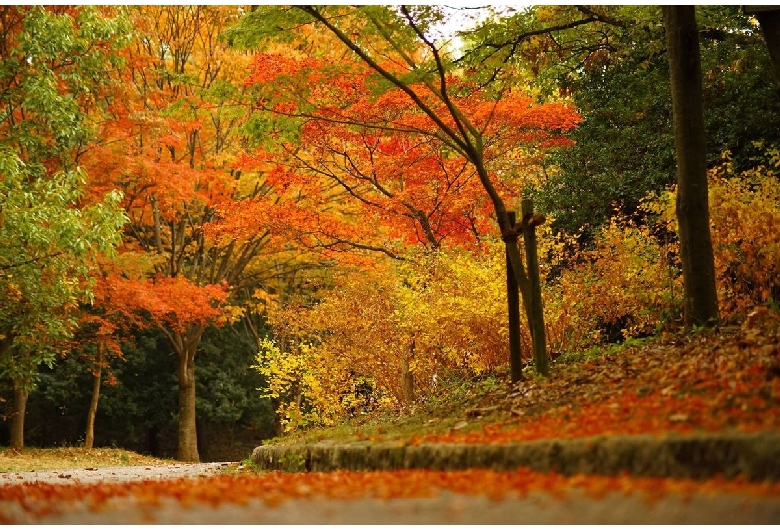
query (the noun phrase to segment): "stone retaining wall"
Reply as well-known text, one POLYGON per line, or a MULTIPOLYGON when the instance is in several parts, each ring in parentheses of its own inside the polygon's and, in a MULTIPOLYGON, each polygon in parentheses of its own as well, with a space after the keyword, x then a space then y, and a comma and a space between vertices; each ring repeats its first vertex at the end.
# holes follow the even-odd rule
POLYGON ((301 471, 421 469, 454 470, 473 468, 508 470, 525 467, 541 472, 557 472, 565 475, 582 474, 616 475, 625 472, 635 476, 667 477, 700 479, 720 475, 731 478, 741 475, 753 481, 780 479, 780 435, 715 434, 711 435, 657 437, 649 436, 623 436, 568 440, 551 440, 495 445, 430 444, 408 445, 398 442, 361 442, 342 444, 327 442, 302 445, 259 446, 253 452, 251 458, 256 467, 267 470, 301 471))

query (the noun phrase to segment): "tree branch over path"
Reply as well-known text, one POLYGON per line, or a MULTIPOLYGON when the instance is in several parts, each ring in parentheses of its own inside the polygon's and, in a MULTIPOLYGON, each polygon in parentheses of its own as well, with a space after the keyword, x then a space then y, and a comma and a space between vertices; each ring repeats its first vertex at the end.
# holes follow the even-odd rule
POLYGON ((588 6, 576 5, 575 8, 592 19, 592 21, 597 21, 625 29, 629 26, 627 23, 602 13, 597 12, 588 6))

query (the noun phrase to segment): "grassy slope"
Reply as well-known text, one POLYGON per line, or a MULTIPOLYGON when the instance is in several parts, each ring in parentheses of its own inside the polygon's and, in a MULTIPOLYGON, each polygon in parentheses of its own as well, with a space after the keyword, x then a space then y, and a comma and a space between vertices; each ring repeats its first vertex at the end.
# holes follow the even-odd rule
POLYGON ((621 434, 652 434, 738 431, 743 432, 778 431, 780 427, 780 317, 766 314, 749 320, 739 328, 662 337, 559 359, 553 366, 551 378, 541 379, 528 372, 524 381, 510 386, 506 374, 497 374, 478 381, 451 383, 436 396, 402 412, 377 414, 352 418, 335 427, 300 431, 266 442, 287 444, 322 441, 399 440, 414 444, 424 441, 484 443, 621 434))

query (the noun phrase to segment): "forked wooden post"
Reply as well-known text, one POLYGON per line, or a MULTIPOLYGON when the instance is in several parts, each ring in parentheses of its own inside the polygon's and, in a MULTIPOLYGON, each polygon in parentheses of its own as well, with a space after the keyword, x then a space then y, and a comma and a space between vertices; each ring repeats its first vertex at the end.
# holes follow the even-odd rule
MULTIPOLYGON (((512 266, 509 257, 509 251, 507 247, 506 254, 506 276, 508 311, 509 351, 511 383, 515 383, 523 379, 522 372, 521 344, 520 339, 520 307, 519 286, 512 266)), ((509 220, 510 227, 514 228, 516 221, 516 212, 506 212, 509 220)), ((505 239, 505 245, 516 244, 518 237, 519 236, 515 235, 505 239)))
POLYGON ((545 222, 544 215, 534 215, 533 201, 525 198, 522 202, 522 219, 521 223, 523 234, 527 268, 530 285, 530 314, 531 320, 529 324, 532 338, 535 368, 538 374, 547 376, 549 372, 547 353, 544 321, 536 238, 535 227, 545 222))

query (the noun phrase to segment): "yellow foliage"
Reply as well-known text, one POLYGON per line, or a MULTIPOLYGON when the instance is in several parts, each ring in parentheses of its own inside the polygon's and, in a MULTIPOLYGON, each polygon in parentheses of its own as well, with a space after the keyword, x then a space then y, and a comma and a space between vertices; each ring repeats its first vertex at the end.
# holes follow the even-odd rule
MULTIPOLYGON (((737 319, 755 306, 778 300, 780 296, 780 155, 777 149, 768 151, 766 163, 737 175, 734 172, 729 153, 724 153, 723 162, 709 172, 709 195, 710 217, 719 304, 722 318, 737 319)), ((668 192, 647 202, 648 208, 659 214, 670 229, 676 230, 676 219, 674 211, 676 192, 674 188, 668 192)))
MULTIPOLYGON (((477 250, 447 249, 414 255, 402 263, 375 264, 372 269, 342 273, 317 304, 270 304, 269 319, 279 342, 263 341, 257 367, 269 381, 268 394, 282 401, 279 411, 288 430, 305 423, 330 423, 350 409, 365 405, 365 394, 358 393, 358 385, 371 387, 376 404, 399 407, 409 400, 404 384, 407 369, 413 374, 415 398, 436 393, 436 384, 452 376, 471 377, 508 364, 505 251, 503 241, 485 241, 477 250)), ((627 219, 615 218, 602 228, 592 249, 575 253, 564 268, 560 265, 570 241, 552 236, 548 223, 537 230, 548 347, 551 352, 573 351, 605 342, 646 335, 677 323, 681 317, 682 283, 676 238, 675 189, 647 199, 642 208, 658 217, 656 224, 638 225, 627 219)), ((715 259, 722 316, 732 318, 780 296, 780 155, 771 153, 766 164, 736 177, 728 159, 710 173, 710 206, 715 259)), ((530 357, 530 342, 524 321, 520 332, 524 356, 530 357)))
MULTIPOLYGON (((614 219, 602 229, 595 248, 575 255, 574 263, 563 271, 559 280, 546 289, 544 298, 549 342, 552 351, 568 351, 597 344, 605 339, 617 339, 617 331, 625 338, 645 335, 679 319, 682 302, 682 282, 677 241, 663 243, 653 236, 647 226, 638 226, 624 219, 614 219)), ((722 317, 733 320, 741 317, 754 306, 777 301, 780 294, 780 183, 778 176, 780 153, 769 151, 766 164, 735 176, 729 155, 709 173, 710 216, 719 303, 722 317)), ((648 197, 643 203, 644 210, 659 217, 659 229, 665 230, 673 240, 677 231, 675 207, 677 189, 673 187, 664 193, 648 197)))
POLYGON ((735 177, 728 161, 711 173, 710 203, 716 273, 718 278, 719 300, 722 315, 732 317, 743 314, 752 307, 780 298, 780 183, 778 171, 780 155, 770 156, 769 163, 735 177))
POLYGON ((246 312, 246 307, 237 305, 227 305, 223 307, 223 315, 227 322, 233 323, 239 321, 243 317, 246 312))
POLYGON ((289 337, 286 349, 262 344, 257 368, 269 379, 269 394, 276 398, 286 396, 288 402, 280 410, 288 426, 293 426, 295 417, 324 423, 344 414, 347 409, 362 404, 355 394, 358 381, 369 381, 377 405, 400 406, 411 398, 404 392, 404 375, 407 369, 413 374, 415 397, 425 397, 436 390, 436 379, 441 381, 452 375, 467 377, 489 371, 507 362, 506 344, 508 339, 503 244, 499 241, 485 245, 481 251, 442 250, 434 254, 421 254, 403 263, 376 267, 369 273, 357 271, 337 277, 335 286, 319 304, 309 307, 290 303, 274 311, 269 317, 276 336, 289 337), (295 391, 305 396, 300 406, 296 404, 295 391), (301 347, 300 340, 309 340, 306 347, 301 347), (301 408, 312 411, 308 418, 301 408))
POLYGON ((281 404, 277 412, 286 431, 290 431, 308 424, 331 424, 333 420, 344 413, 339 399, 345 383, 333 377, 344 371, 331 364, 332 360, 320 350, 307 343, 288 343, 285 348, 280 348, 276 341, 265 337, 259 344, 259 352, 256 358, 257 364, 252 366, 266 377, 268 387, 262 397, 276 398, 281 404))
POLYGON ((549 344, 552 351, 568 351, 580 347, 587 347, 600 342, 644 335, 654 332, 661 321, 676 314, 681 294, 677 269, 667 258, 670 248, 662 246, 650 233, 646 226, 639 227, 625 219, 613 218, 600 232, 594 250, 580 252, 575 258, 574 264, 563 271, 558 281, 549 287, 545 297, 549 344))
POLYGON ((418 371, 423 376, 418 379, 430 380, 435 373, 440 377, 450 372, 465 376, 476 375, 493 369, 507 361, 508 332, 506 318, 506 294, 503 243, 496 241, 486 244, 477 252, 445 250, 402 264, 398 272, 404 280, 397 289, 397 312, 402 330, 409 336, 414 336, 418 371))

